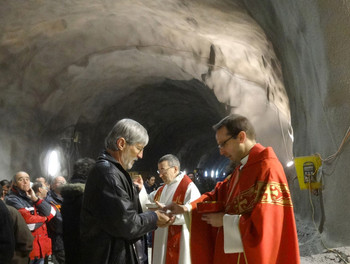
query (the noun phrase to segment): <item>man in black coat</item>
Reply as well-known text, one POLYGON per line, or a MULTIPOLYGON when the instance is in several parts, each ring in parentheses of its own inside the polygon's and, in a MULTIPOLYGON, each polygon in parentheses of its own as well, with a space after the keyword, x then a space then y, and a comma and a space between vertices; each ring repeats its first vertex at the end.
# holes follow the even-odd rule
POLYGON ((89 172, 94 165, 95 164, 95 160, 86 157, 78 159, 74 164, 73 173, 69 183, 62 186, 61 189, 61 194, 63 198, 63 203, 61 208, 61 212, 63 220, 63 238, 65 254, 65 264, 84 264, 81 262, 80 237, 80 213, 82 206, 83 197, 85 185, 89 172))
POLYGON ((138 191, 127 170, 131 169, 135 161, 143 157, 143 150, 149 139, 146 129, 136 121, 129 119, 123 119, 118 121, 105 139, 105 150, 98 158, 88 177, 85 188, 81 218, 81 242, 83 263, 98 264, 123 264, 148 263, 146 239, 146 234, 156 228, 170 225, 176 219, 158 211, 143 212, 139 200, 138 191))

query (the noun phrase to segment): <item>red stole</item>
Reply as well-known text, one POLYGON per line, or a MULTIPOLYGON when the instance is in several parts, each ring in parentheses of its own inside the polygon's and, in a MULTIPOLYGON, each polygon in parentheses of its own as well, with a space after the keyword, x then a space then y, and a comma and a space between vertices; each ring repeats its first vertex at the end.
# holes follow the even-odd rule
MULTIPOLYGON (((180 247, 180 243, 182 227, 181 225, 170 225, 168 228, 167 250, 166 257, 166 264, 178 264, 179 258, 180 247)), ((172 202, 183 205, 184 203, 185 196, 188 186, 192 181, 186 174, 179 184, 173 196, 172 202)), ((155 195, 154 201, 159 201, 162 192, 165 186, 160 187, 155 195)))

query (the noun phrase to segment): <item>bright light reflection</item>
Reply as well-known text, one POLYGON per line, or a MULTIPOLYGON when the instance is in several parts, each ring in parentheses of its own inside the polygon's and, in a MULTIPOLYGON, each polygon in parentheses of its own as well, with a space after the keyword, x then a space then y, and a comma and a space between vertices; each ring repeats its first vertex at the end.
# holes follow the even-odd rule
POLYGON ((288 128, 288 133, 290 137, 292 142, 294 142, 294 137, 293 128, 290 126, 289 130, 288 128))
POLYGON ((213 179, 214 175, 214 170, 212 170, 211 172, 211 176, 213 179))
POLYGON ((50 176, 54 176, 59 172, 60 168, 60 164, 58 156, 58 152, 55 150, 54 150, 50 152, 48 160, 48 173, 50 176))
POLYGON ((208 172, 206 170, 204 176, 207 177, 208 176, 208 172))
POLYGON ((292 160, 288 162, 287 162, 286 166, 289 167, 291 167, 294 163, 294 161, 292 160))

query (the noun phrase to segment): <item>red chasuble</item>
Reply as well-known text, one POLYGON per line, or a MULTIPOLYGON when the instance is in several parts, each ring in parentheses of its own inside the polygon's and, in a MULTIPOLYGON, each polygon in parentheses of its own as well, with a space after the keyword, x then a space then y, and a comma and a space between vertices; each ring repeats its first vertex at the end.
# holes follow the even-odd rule
POLYGON ((218 183, 213 191, 202 195, 199 199, 191 203, 192 207, 191 240, 191 248, 192 264, 222 264, 226 263, 243 264, 300 264, 300 259, 296 228, 292 202, 284 170, 271 147, 265 148, 258 143, 250 150, 248 161, 240 171, 238 166, 231 175, 222 182, 218 183), (224 238, 223 227, 214 228, 202 221, 195 204, 202 201, 222 201, 225 205, 224 214, 231 214, 240 215, 239 226, 244 252, 224 254, 224 238))
MULTIPOLYGON (((167 250, 166 257, 166 264, 178 264, 179 260, 180 248, 180 241, 181 237, 182 225, 170 225, 168 228, 167 250)), ((172 202, 183 205, 184 203, 185 196, 188 186, 192 181, 186 174, 179 184, 173 196, 172 202)), ((160 187, 154 197, 154 201, 159 201, 163 190, 164 186, 160 187)))

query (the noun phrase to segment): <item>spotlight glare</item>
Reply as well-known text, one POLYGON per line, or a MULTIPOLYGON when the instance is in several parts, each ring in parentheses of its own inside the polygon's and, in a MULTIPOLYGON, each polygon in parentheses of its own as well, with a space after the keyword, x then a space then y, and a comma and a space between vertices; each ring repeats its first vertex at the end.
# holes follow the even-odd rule
POLYGON ((58 156, 58 152, 56 150, 52 150, 49 155, 48 160, 48 172, 49 176, 55 176, 60 170, 60 164, 58 156))
POLYGON ((292 160, 290 161, 288 161, 286 165, 287 167, 291 167, 294 163, 294 161, 292 160))

